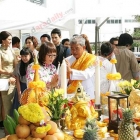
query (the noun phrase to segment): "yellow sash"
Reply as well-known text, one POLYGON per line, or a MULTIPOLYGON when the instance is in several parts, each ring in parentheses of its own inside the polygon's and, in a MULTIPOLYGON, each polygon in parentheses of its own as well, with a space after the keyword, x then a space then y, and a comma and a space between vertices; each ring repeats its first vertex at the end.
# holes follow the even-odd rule
MULTIPOLYGON (((72 69, 81 70, 83 71, 90 66, 92 66, 94 63, 96 56, 92 54, 90 54, 86 52, 84 52, 80 58, 75 60, 72 64, 71 67, 72 69)), ((67 89, 67 93, 70 94, 75 92, 79 82, 81 82, 81 80, 73 80, 70 84, 67 89)))

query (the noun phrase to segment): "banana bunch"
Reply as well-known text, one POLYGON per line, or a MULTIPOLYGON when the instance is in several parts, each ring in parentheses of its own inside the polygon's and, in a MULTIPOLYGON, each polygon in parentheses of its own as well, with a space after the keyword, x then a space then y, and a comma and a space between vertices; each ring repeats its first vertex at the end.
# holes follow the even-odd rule
POLYGON ((15 130, 18 123, 19 112, 18 114, 18 112, 15 108, 13 114, 14 118, 13 118, 8 115, 7 115, 5 120, 3 122, 4 127, 7 131, 9 134, 15 134, 15 130))
POLYGON ((16 123, 16 125, 18 125, 18 121, 19 115, 18 111, 15 109, 14 108, 13 115, 14 119, 16 123))

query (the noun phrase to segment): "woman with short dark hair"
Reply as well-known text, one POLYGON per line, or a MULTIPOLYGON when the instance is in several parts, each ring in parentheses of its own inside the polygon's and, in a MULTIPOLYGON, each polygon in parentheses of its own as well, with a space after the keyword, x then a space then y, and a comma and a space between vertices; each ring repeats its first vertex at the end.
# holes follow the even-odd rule
MULTIPOLYGON (((46 86, 49 90, 52 86, 53 87, 57 86, 58 79, 58 75, 56 73, 56 67, 52 64, 56 57, 57 52, 56 51, 56 47, 50 42, 45 42, 47 43, 43 43, 40 47, 39 53, 38 56, 39 57, 38 60, 40 67, 39 72, 38 70, 40 77, 40 79, 46 83, 46 86)), ((32 69, 33 63, 28 66, 27 71, 26 77, 28 82, 26 83, 28 83, 33 80, 34 76, 34 72, 36 72, 32 69)))
POLYGON ((112 73, 112 69, 113 65, 112 64, 109 60, 111 57, 113 53, 113 49, 114 50, 112 45, 108 42, 106 42, 102 44, 101 47, 101 56, 99 56, 100 62, 101 60, 102 65, 100 69, 101 74, 100 83, 101 93, 105 93, 109 91, 109 90, 113 91, 114 90, 109 88, 111 88, 110 86, 110 82, 106 77, 107 74, 112 73))

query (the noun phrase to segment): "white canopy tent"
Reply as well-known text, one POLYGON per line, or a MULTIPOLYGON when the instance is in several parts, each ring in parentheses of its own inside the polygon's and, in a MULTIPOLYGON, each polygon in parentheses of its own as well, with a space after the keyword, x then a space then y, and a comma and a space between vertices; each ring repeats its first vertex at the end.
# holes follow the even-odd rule
MULTIPOLYGON (((19 30, 18 33, 20 38, 22 35, 23 34, 29 33, 31 34, 35 32, 40 32, 44 30, 45 31, 46 30, 47 32, 52 30, 54 28, 61 28, 59 29, 67 31, 69 30, 65 27, 61 26, 61 25, 60 21, 64 19, 66 17, 73 12, 73 6, 72 8, 73 3, 70 5, 69 1, 66 6, 65 4, 65 8, 62 8, 63 5, 55 7, 56 4, 57 5, 65 1, 63 0, 58 1, 60 2, 56 2, 54 1, 56 0, 51 0, 51 1, 55 2, 55 5, 52 2, 52 5, 47 4, 47 8, 37 5, 26 0, 0 0, 0 31, 5 31, 3 30, 10 31, 19 30), (54 25, 57 23, 58 23, 58 25, 54 25)), ((74 0, 70 0, 71 2, 74 0)))
POLYGON ((35 21, 47 19, 47 18, 49 14, 46 8, 40 6, 36 4, 30 2, 26 0, 0 0, 0 20, 7 20, 12 21, 16 20, 15 21, 19 20, 22 21, 35 21))
MULTIPOLYGON (((65 5, 65 8, 63 8, 64 6, 60 4, 65 1, 63 0, 58 1, 60 2, 56 2, 53 0, 51 1, 54 1, 54 4, 50 5, 48 3, 47 8, 34 4, 26 0, 0 0, 0 31, 3 30, 13 30, 20 29, 18 30, 27 29, 31 29, 37 27, 38 31, 39 30, 43 29, 49 26, 54 26, 55 23, 63 19, 68 15, 73 12, 73 6, 72 8, 73 3, 70 5, 69 2, 65 5), (57 6, 55 7, 55 5, 57 5, 59 4, 62 6, 57 6), (52 7, 53 5, 54 7, 52 7)), ((63 29, 67 29, 64 27, 58 26, 62 28, 63 29)), ((74 1, 73 0, 69 0, 72 2, 74 1)), ((48 2, 50 0, 46 1, 48 2)))
MULTIPOLYGON (((52 25, 52 26, 59 25, 59 27, 63 27, 63 29, 67 29, 67 28, 55 21, 57 21, 64 19, 64 10, 66 6, 67 8, 68 11, 68 4, 69 6, 70 4, 69 9, 73 9, 68 13, 71 13, 75 10, 74 14, 70 17, 73 18, 80 18, 85 19, 91 17, 105 17, 105 18, 109 17, 113 17, 131 15, 140 15, 140 9, 139 11, 140 4, 140 0, 87 0, 78 0, 74 1, 76 5, 72 4, 74 0, 69 0, 68 2, 61 0, 58 2, 54 1, 56 0, 52 0, 51 4, 47 6, 47 8, 42 7, 25 0, 0 0, 0 30, 5 30, 24 29, 28 29, 42 24, 42 28, 42 29, 52 25), (50 21, 51 18, 55 18, 57 17, 58 18, 54 21, 50 21), (61 14, 63 14, 63 18, 62 16, 61 14), (44 22, 44 26, 42 23, 44 22), (48 26, 45 25, 48 24, 48 26)), ((49 0, 47 0, 47 3, 49 3, 49 0)), ((66 19, 69 20, 70 18, 66 19)))
POLYGON ((23 29, 25 29, 32 26, 34 24, 40 21, 45 21, 45 19, 47 19, 49 14, 48 13, 47 9, 38 5, 37 5, 25 0, 1 0, 0 3, 0 31, 5 30, 23 29))
MULTIPOLYGON (((116 17, 120 16, 120 17, 128 15, 140 15, 140 9, 139 11, 140 4, 140 0, 87 0, 75 0, 77 1, 71 0, 67 1, 63 0, 55 1, 57 0, 47 0, 47 8, 44 8, 40 6, 34 4, 25 0, 0 0, 0 31, 5 30, 31 30, 31 32, 38 32, 44 30, 44 29, 51 30, 56 27, 60 28, 62 30, 71 30, 71 28, 75 26, 73 25, 70 27, 67 26, 67 21, 71 20, 72 19, 80 19, 93 18, 93 17, 97 19, 96 22, 96 30, 100 28, 104 22, 99 20, 100 17, 104 17, 104 19, 107 19, 107 17, 116 17), (51 3, 49 6, 49 1, 51 1, 51 3), (68 12, 67 14, 65 13, 68 12)), ((96 34, 98 33, 99 34, 97 31, 96 34)), ((98 36, 97 34, 96 37, 98 36)))

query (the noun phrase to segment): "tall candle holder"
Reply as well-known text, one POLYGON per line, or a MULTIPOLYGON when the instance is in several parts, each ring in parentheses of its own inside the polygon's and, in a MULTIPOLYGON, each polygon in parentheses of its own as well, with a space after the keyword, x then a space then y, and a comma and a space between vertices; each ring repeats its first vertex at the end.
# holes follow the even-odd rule
POLYGON ((98 112, 98 116, 97 120, 100 121, 101 117, 100 119, 102 112, 101 104, 95 104, 95 106, 94 107, 96 112, 98 112))

